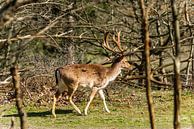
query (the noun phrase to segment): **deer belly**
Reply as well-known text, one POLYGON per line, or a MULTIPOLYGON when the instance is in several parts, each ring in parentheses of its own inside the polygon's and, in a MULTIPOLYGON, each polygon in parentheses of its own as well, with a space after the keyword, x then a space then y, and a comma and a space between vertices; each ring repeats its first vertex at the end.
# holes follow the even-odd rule
POLYGON ((94 83, 92 82, 87 81, 83 82, 80 82, 79 85, 83 87, 88 87, 92 88, 94 83))

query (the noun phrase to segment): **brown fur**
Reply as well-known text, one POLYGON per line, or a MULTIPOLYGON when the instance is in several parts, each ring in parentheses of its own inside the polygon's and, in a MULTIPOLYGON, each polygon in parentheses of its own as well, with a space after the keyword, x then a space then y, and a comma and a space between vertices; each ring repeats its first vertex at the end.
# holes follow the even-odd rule
POLYGON ((115 60, 111 66, 112 67, 104 67, 103 65, 95 64, 73 64, 58 68, 55 73, 56 73, 56 80, 58 87, 58 89, 54 97, 53 110, 52 109, 53 116, 57 117, 56 116, 55 111, 55 105, 56 101, 62 92, 67 91, 69 96, 69 101, 79 114, 81 114, 81 112, 77 106, 73 103, 72 99, 73 93, 77 90, 78 86, 89 87, 93 90, 90 96, 90 99, 85 109, 85 115, 87 115, 87 111, 91 102, 95 96, 96 92, 99 92, 100 96, 102 99, 104 103, 105 109, 107 112, 111 112, 108 109, 106 104, 104 95, 102 90, 107 86, 109 82, 114 80, 119 74, 120 73, 122 68, 125 67, 130 67, 130 66, 123 57, 120 57, 115 60))

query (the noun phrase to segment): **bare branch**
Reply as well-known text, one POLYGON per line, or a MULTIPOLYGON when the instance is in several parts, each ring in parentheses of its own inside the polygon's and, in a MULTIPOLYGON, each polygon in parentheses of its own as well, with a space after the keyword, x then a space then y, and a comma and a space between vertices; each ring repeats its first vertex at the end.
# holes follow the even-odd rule
POLYGON ((4 80, 5 81, 0 81, 0 85, 4 85, 12 83, 11 82, 12 76, 9 76, 9 77, 4 80))

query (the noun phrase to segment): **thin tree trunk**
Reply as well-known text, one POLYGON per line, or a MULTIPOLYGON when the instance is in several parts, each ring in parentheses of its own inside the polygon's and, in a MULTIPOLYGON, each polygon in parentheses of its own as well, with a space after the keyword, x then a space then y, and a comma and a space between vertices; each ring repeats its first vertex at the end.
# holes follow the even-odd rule
POLYGON ((18 70, 17 66, 15 66, 10 69, 10 70, 13 80, 13 84, 15 89, 16 101, 16 105, 20 119, 20 125, 21 129, 27 129, 27 118, 26 118, 27 116, 24 110, 23 105, 23 101, 21 95, 22 97, 21 93, 20 82, 20 75, 18 74, 18 70))
POLYGON ((145 51, 144 49, 145 55, 144 54, 146 62, 145 64, 146 70, 146 94, 148 106, 150 121, 151 129, 155 129, 156 128, 155 125, 155 117, 153 105, 153 99, 151 93, 151 74, 150 57, 150 42, 148 26, 148 8, 147 10, 145 9, 144 0, 140 0, 141 12, 143 17, 142 22, 142 26, 143 32, 142 30, 143 41, 145 45, 145 51))
MULTIPOLYGON (((190 85, 189 82, 192 77, 191 78, 190 74, 191 76, 190 71, 192 63, 192 60, 188 60, 187 64, 186 75, 186 84, 184 85, 188 86, 186 85, 190 85)), ((192 44, 190 50, 189 58, 191 59, 194 57, 192 57, 194 52, 194 48, 192 44)), ((194 38, 193 41, 194 43, 194 38)))
POLYGON ((194 89, 194 53, 193 51, 192 62, 192 84, 191 84, 194 89))
MULTIPOLYGON (((187 7, 188 5, 187 6, 187 1, 185 1, 184 9, 185 17, 185 23, 186 21, 185 25, 186 23, 189 27, 189 30, 190 36, 194 36, 192 30, 191 25, 192 27, 190 20, 187 7)), ((186 85, 185 83, 186 87, 188 85, 193 85, 188 83, 190 82, 188 81, 193 82, 189 80, 193 77, 190 76, 190 72, 192 65, 192 60, 188 60, 187 64, 186 77, 186 85)), ((194 47, 193 42, 194 44, 194 39, 192 39, 192 43, 191 44, 189 58, 192 59, 194 51, 194 47)))
POLYGON ((173 27, 175 32, 174 33, 175 52, 174 65, 174 75, 175 73, 174 78, 174 118, 173 123, 174 129, 180 129, 180 117, 181 95, 182 87, 180 79, 180 64, 181 66, 180 61, 180 34, 179 25, 178 16, 178 12, 176 4, 176 0, 171 0, 172 11, 173 19, 173 27))
MULTIPOLYGON (((163 46, 163 39, 161 35, 161 25, 159 19, 156 24, 157 24, 157 31, 159 38, 159 45, 162 46, 163 46)), ((164 55, 162 50, 159 54, 159 67, 161 67, 164 63, 163 55, 164 55)), ((167 85, 168 82, 166 77, 165 76, 161 76, 161 78, 160 78, 162 82, 166 83, 167 85)), ((165 68, 162 68, 160 71, 161 74, 164 75, 166 73, 165 68)), ((167 86, 164 87, 167 88, 167 86)))
MULTIPOLYGON (((74 53, 75 55, 75 46, 74 46, 72 38, 69 38, 67 44, 68 42, 67 48, 68 46, 68 59, 67 57, 68 64, 74 64, 75 62, 74 53)), ((74 18, 71 13, 71 9, 72 11, 74 7, 76 2, 75 0, 69 0, 70 4, 68 6, 69 10, 70 8, 70 13, 68 17, 68 22, 69 22, 68 26, 69 30, 68 30, 72 35, 73 33, 73 23, 75 22, 74 18)))

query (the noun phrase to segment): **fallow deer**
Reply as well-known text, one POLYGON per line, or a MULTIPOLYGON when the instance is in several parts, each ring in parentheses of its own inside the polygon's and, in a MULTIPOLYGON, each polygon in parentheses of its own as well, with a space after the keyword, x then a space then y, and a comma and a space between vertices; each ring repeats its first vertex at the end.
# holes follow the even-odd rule
MULTIPOLYGON (((55 110, 55 108, 56 102, 60 95, 65 91, 67 91, 68 95, 68 99, 71 104, 78 113, 81 114, 80 110, 75 104, 72 100, 72 98, 75 92, 78 88, 80 86, 84 87, 88 87, 92 89, 91 96, 90 94, 89 100, 84 110, 84 114, 87 115, 89 106, 97 92, 98 92, 100 96, 103 101, 104 107, 106 112, 110 113, 110 111, 107 106, 105 99, 104 92, 103 94, 103 89, 120 74, 122 68, 129 68, 130 66, 123 54, 123 51, 120 45, 120 33, 118 33, 118 38, 117 42, 115 38, 112 39, 114 40, 117 46, 120 51, 120 56, 115 59, 110 67, 104 67, 103 65, 97 64, 72 64, 57 68, 55 72, 56 82, 58 88, 55 95, 54 96, 52 111, 53 116, 56 117, 55 110)), ((111 49, 111 48, 107 40, 108 38, 108 33, 106 33, 104 37, 104 41, 103 46, 107 49, 113 52, 115 52, 115 50, 111 49)))

